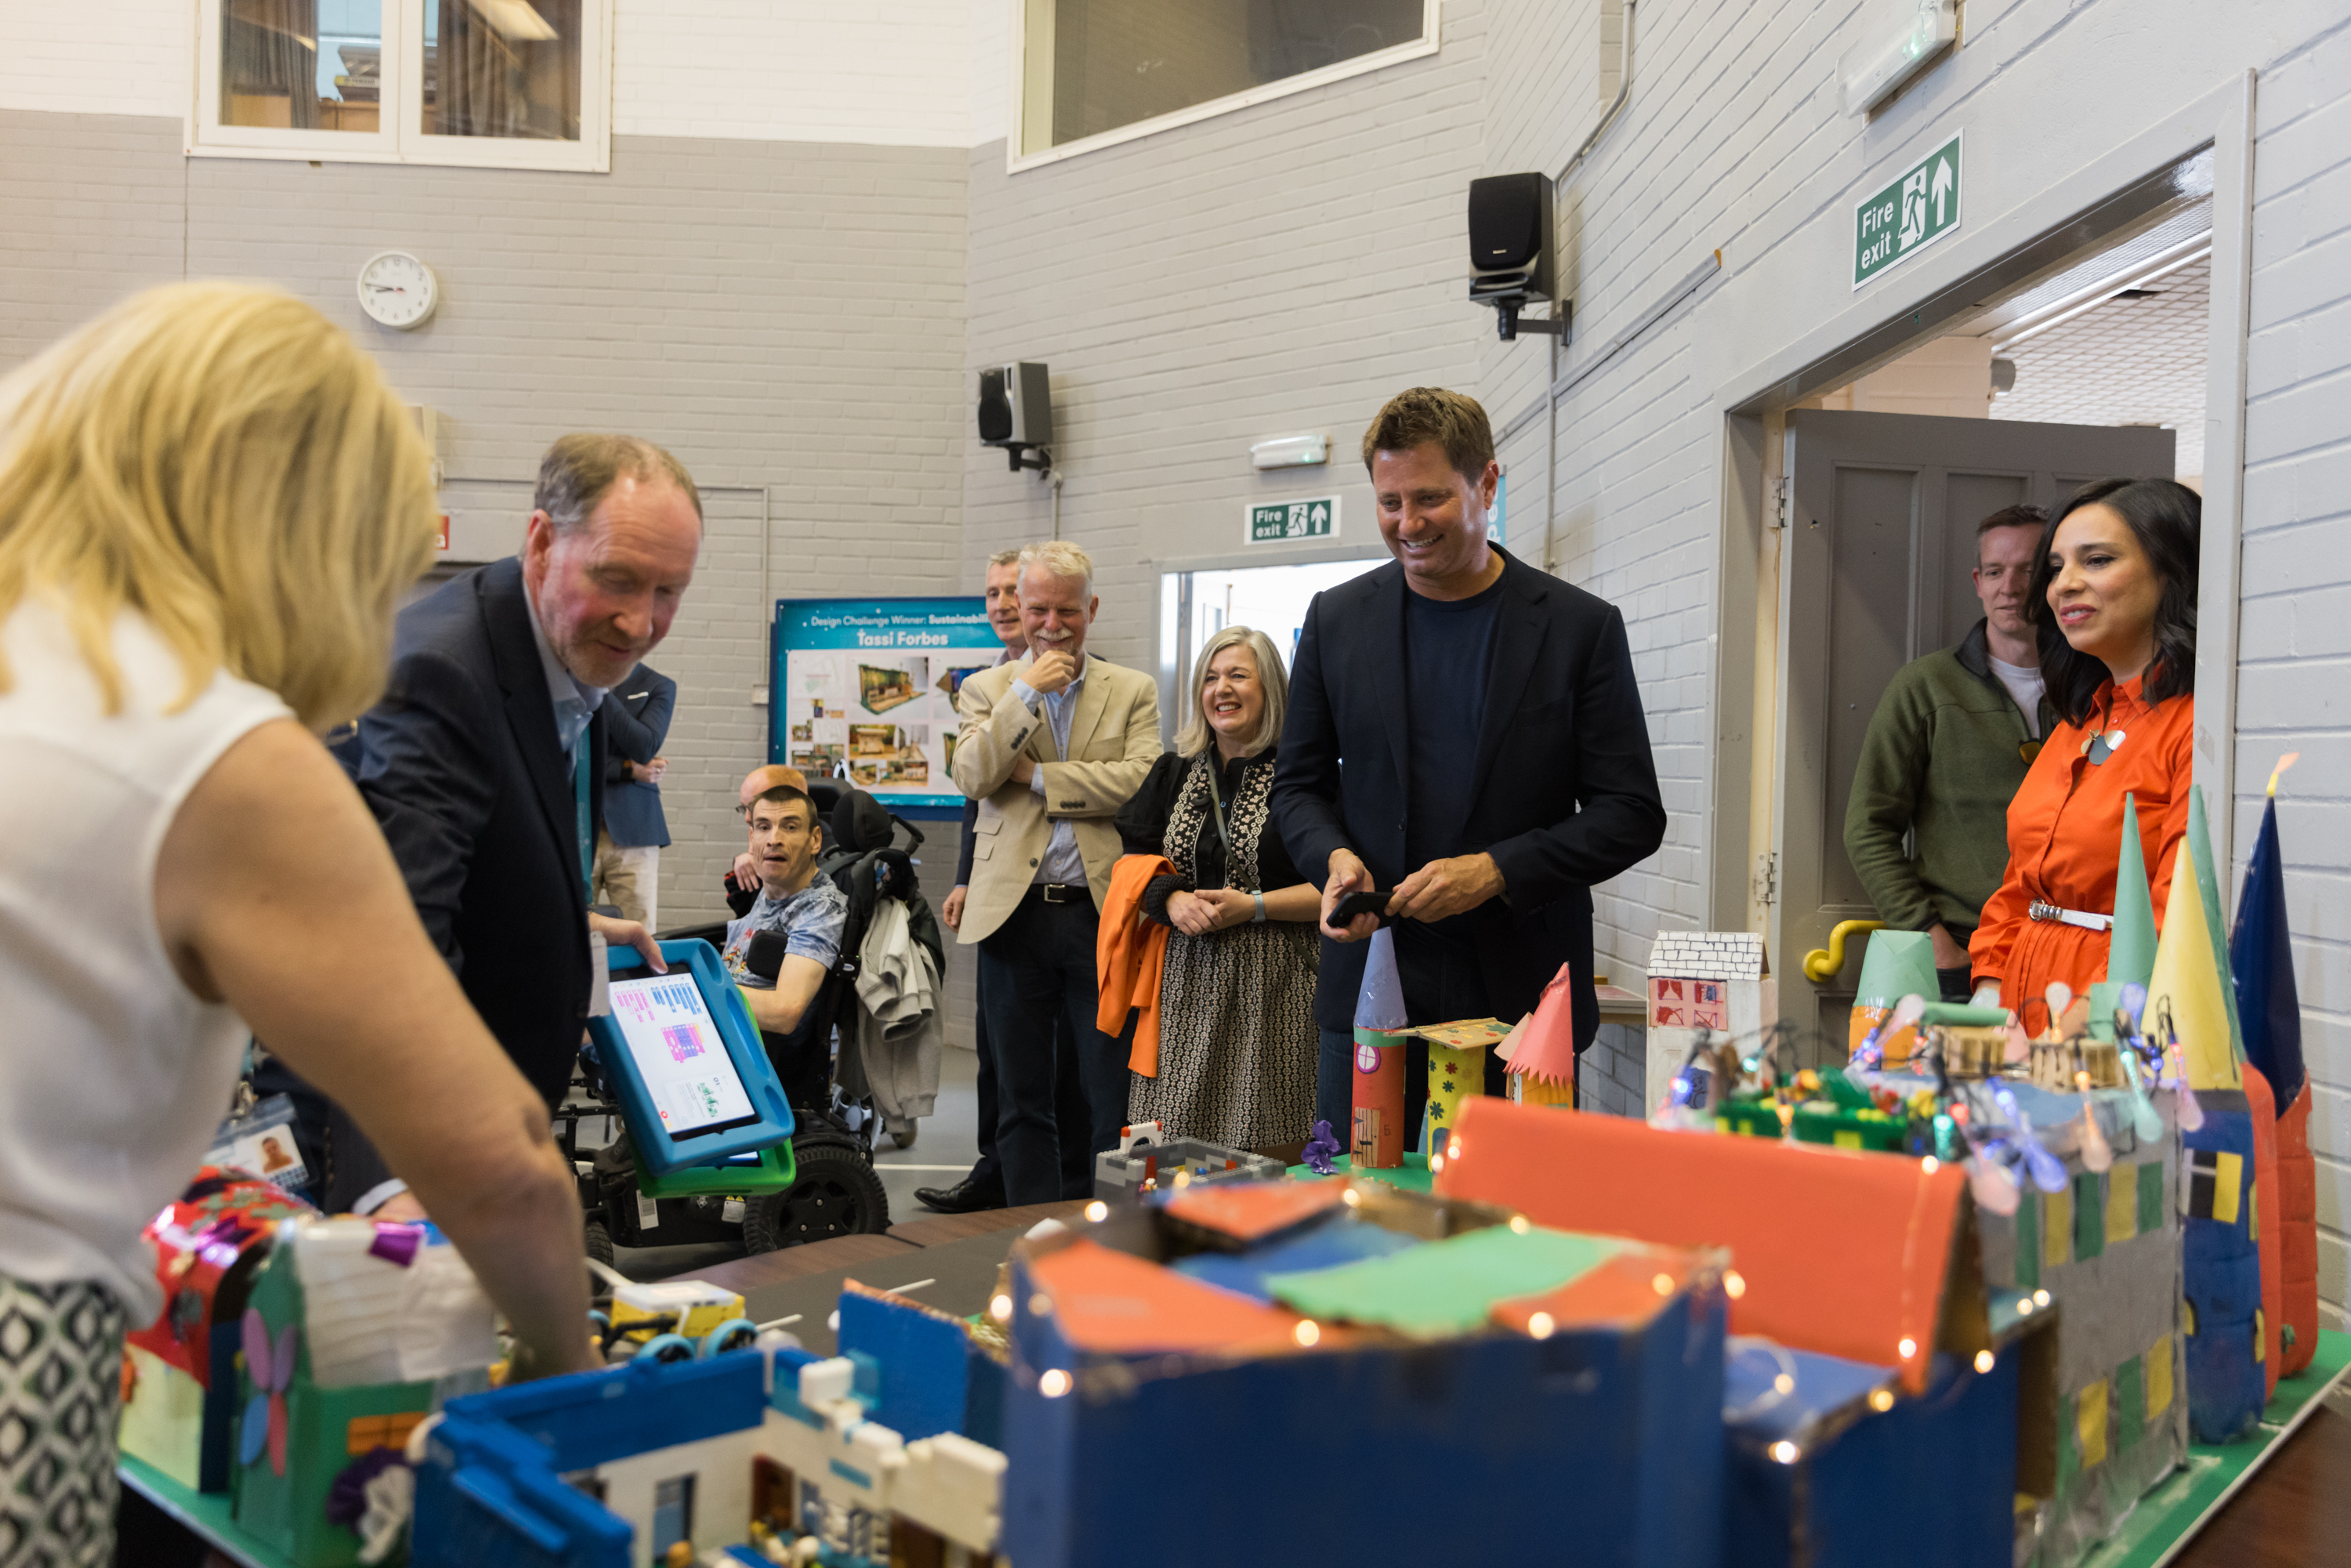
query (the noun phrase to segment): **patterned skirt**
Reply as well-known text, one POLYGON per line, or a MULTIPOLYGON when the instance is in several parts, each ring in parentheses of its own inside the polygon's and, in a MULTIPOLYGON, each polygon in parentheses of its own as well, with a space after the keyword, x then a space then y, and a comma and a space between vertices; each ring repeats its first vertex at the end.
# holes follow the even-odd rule
POLYGON ((1157 1120, 1169 1138, 1191 1137, 1241 1150, 1301 1141, 1311 1133, 1319 1040, 1312 1012, 1319 954, 1319 935, 1311 921, 1242 925, 1199 938, 1170 932, 1161 988, 1158 1076, 1131 1075, 1127 1119, 1132 1123, 1157 1120))
POLYGON ((125 1311, 110 1293, 92 1282, 34 1285, 0 1275, 0 1568, 103 1568, 113 1561, 117 1491, 116 1443, 121 1388, 125 1311))

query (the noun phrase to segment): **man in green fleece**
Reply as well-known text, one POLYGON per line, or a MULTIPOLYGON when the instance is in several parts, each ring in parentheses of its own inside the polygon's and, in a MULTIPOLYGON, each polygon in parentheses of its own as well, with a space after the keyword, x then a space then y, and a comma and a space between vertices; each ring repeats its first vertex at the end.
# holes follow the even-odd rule
POLYGON ((1957 646, 1917 659, 1896 673, 1871 718, 1853 780, 1844 829, 1845 851, 1883 920, 1895 929, 1929 933, 1944 999, 1965 1000, 1971 988, 1967 947, 1986 900, 1999 888, 2007 862, 2006 810, 2052 723, 2026 601, 2046 517, 2038 507, 2018 506, 1994 513, 1978 524, 1977 564, 1970 575, 1986 614, 1957 646))

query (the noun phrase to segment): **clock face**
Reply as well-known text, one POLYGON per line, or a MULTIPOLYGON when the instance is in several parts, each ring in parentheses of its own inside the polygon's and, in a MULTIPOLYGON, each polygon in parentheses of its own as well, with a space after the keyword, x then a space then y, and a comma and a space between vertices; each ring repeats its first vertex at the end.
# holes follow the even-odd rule
POLYGON ((430 317, 437 303, 437 281, 431 268, 412 254, 389 250, 374 256, 363 267, 358 279, 358 297, 368 316, 380 323, 399 329, 413 329, 430 317))

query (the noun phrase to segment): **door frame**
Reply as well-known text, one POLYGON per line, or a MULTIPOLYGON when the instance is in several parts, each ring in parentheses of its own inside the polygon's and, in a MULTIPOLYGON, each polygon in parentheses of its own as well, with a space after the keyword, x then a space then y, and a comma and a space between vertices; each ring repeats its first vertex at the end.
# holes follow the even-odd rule
POLYGON ((1270 544, 1151 559, 1144 562, 1148 572, 1151 629, 1147 665, 1159 686, 1163 741, 1172 748, 1181 704, 1177 689, 1187 674, 1166 664, 1163 657, 1166 630, 1166 612, 1161 580, 1168 574, 1317 564, 1360 559, 1378 564, 1392 559, 1375 533, 1368 548, 1361 538, 1343 538, 1310 544, 1270 544))
POLYGON ((2200 553, 2194 777, 2208 797, 2216 864, 2231 866, 2240 570, 2257 73, 2247 69, 1991 218, 1925 252, 1892 281, 1720 383, 1713 398, 1724 425, 1714 478, 1721 512, 1716 567, 1710 788, 1703 852, 1709 928, 1762 931, 1777 975, 1794 976, 1799 959, 1780 944, 1779 899, 1758 897, 1758 861, 1781 841, 1780 762, 1787 739, 1778 696, 1786 681, 1778 513, 1784 413, 1791 405, 1876 370, 2100 241, 2122 235, 2183 193, 2176 175, 2202 152, 2211 152, 2212 265, 2200 553))

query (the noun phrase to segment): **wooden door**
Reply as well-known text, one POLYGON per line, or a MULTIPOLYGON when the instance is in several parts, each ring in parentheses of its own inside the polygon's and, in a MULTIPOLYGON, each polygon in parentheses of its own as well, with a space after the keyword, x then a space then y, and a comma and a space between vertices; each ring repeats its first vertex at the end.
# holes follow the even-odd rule
POLYGON ((2107 476, 2170 476, 2176 437, 2164 428, 2074 425, 1801 409, 1787 413, 1783 472, 1791 480, 1783 558, 1774 880, 1769 946, 1784 1015, 1821 1033, 1803 1059, 1839 1061, 1861 953, 1852 943, 1842 973, 1819 987, 1805 979, 1801 964, 1839 921, 1876 917, 1842 845, 1847 800, 1865 728, 1891 677, 1904 663, 1959 642, 1981 615, 1971 582, 1976 522, 1991 512, 2023 502, 2050 507, 2081 484, 2107 476))

